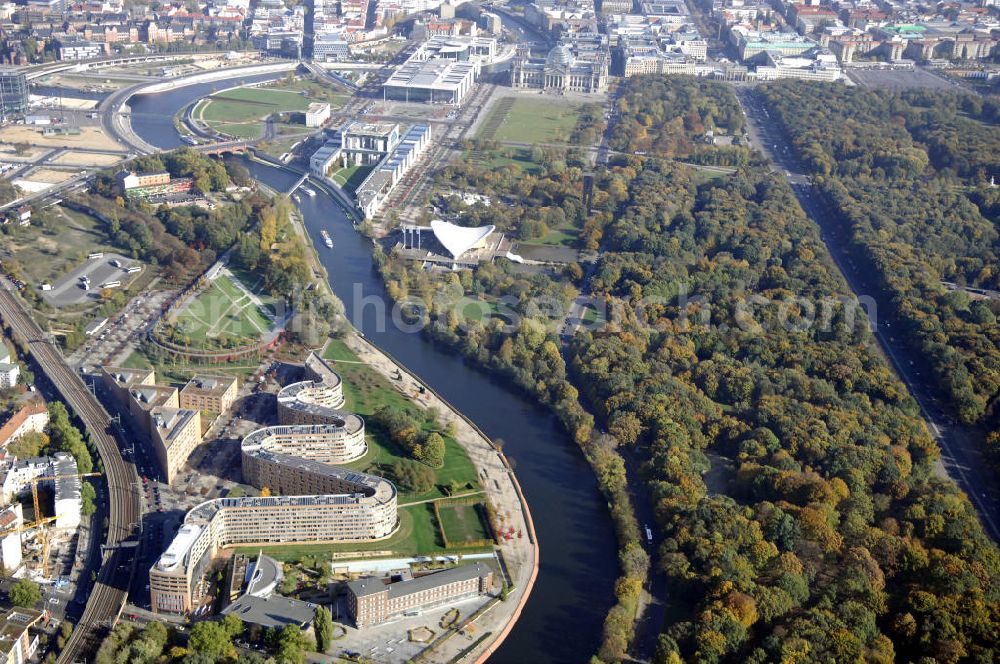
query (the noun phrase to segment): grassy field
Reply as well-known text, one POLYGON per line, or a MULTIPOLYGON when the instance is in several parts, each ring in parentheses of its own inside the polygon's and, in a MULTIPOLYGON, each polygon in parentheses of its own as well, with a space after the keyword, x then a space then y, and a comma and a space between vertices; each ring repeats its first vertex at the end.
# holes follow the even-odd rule
POLYGON ((695 165, 688 165, 691 169, 691 176, 693 181, 697 184, 703 184, 709 182, 721 182, 731 175, 730 169, 717 169, 712 167, 708 167, 695 165))
POLYGON ((490 538, 489 530, 484 522, 484 507, 482 503, 470 504, 463 504, 443 502, 437 504, 441 520, 441 527, 450 543, 455 544, 485 540, 490 538))
POLYGON ((45 282, 54 283, 67 272, 87 261, 87 253, 101 251, 105 252, 118 251, 109 241, 98 221, 92 217, 61 208, 53 208, 47 211, 53 222, 44 229, 37 225, 17 229, 15 233, 5 236, 6 247, 20 267, 23 275, 30 284, 35 285, 45 282))
POLYGON ((295 92, 257 88, 238 88, 211 96, 200 110, 202 119, 209 122, 242 122, 261 119, 272 113, 305 110, 310 102, 304 96, 295 92))
MULTIPOLYGON (((324 359, 335 361, 357 362, 360 361, 354 352, 347 347, 340 339, 332 339, 329 343, 323 355, 324 359)), ((339 368, 343 370, 344 366, 339 368)))
POLYGON ((607 322, 604 312, 597 309, 591 306, 584 306, 582 319, 584 323, 588 324, 603 323, 607 322))
POLYGON ((223 132, 235 138, 241 138, 249 140, 254 140, 260 137, 264 131, 259 123, 226 123, 216 122, 214 123, 209 123, 213 128, 223 132))
POLYGON ((286 137, 280 137, 268 142, 258 144, 257 148, 274 157, 279 158, 283 155, 288 152, 298 143, 305 139, 300 135, 286 137))
POLYGON ((268 319, 245 293, 238 288, 233 277, 223 274, 213 281, 210 287, 201 293, 178 314, 176 322, 176 329, 194 343, 203 342, 207 339, 226 335, 240 339, 255 339, 270 331, 273 326, 268 319))
POLYGON ((495 150, 474 150, 466 151, 462 156, 463 160, 474 162, 478 166, 486 170, 495 170, 506 167, 513 167, 521 173, 536 175, 541 171, 540 166, 531 160, 529 149, 509 147, 495 150))
POLYGON ((309 101, 317 101, 331 103, 332 108, 344 105, 351 97, 330 83, 319 81, 311 77, 297 77, 291 81, 286 78, 266 86, 265 90, 288 91, 299 93, 307 97, 309 101))
POLYGON ((555 100, 550 97, 545 99, 513 98, 502 99, 494 105, 489 115, 479 129, 477 137, 490 140, 532 143, 566 143, 578 120, 582 104, 555 100))
MULTIPOLYGON (((339 340, 333 340, 324 354, 325 358, 334 361, 336 369, 344 379, 345 409, 358 414, 370 421, 370 416, 381 406, 386 405, 395 410, 408 410, 415 413, 418 409, 385 378, 363 363, 339 340)), ((480 490, 475 467, 464 450, 453 438, 442 433, 445 441, 446 452, 444 466, 436 471, 436 487, 424 493, 413 493, 400 490, 400 499, 402 503, 446 497, 445 488, 454 483, 462 487, 462 491, 480 490)), ((369 448, 365 456, 347 465, 352 469, 387 475, 393 463, 411 458, 387 437, 369 426, 367 440, 369 448)))
POLYGON ((274 113, 306 110, 311 100, 296 92, 283 90, 258 88, 238 88, 213 95, 199 105, 194 115, 213 128, 236 137, 252 139, 261 136, 260 121, 274 113))
POLYGON ((501 308, 496 300, 488 299, 467 297, 458 302, 456 306, 456 312, 462 320, 482 322, 489 319, 496 319, 505 324, 513 324, 510 306, 501 308))
POLYGON ((517 241, 522 244, 528 244, 558 246, 572 247, 576 241, 579 235, 579 229, 573 226, 572 222, 568 221, 565 225, 554 228, 550 228, 548 233, 542 237, 517 241))
POLYGON ((353 165, 336 171, 331 178, 340 186, 352 192, 359 186, 374 168, 373 166, 353 165))

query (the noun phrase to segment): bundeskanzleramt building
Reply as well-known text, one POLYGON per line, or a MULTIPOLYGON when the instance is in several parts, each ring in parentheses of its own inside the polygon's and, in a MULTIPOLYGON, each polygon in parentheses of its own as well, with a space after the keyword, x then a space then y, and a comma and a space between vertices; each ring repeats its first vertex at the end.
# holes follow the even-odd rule
POLYGON ((236 399, 238 391, 237 377, 229 376, 203 375, 199 374, 192 377, 190 381, 182 388, 179 394, 179 404, 181 408, 219 413, 227 412, 236 399))
POLYGON ((335 495, 286 496, 225 498, 208 501, 191 510, 169 546, 150 570, 151 607, 154 612, 187 613, 196 605, 198 584, 209 564, 224 549, 237 546, 261 546, 307 542, 367 542, 391 536, 398 525, 396 488, 386 480, 360 473, 349 473, 356 483, 351 485, 351 492, 335 495))
POLYGON ((493 584, 493 570, 482 562, 451 568, 408 580, 388 584, 378 577, 367 577, 348 583, 348 611, 358 628, 364 628, 380 624, 398 617, 409 611, 420 610, 489 592, 493 584))
POLYGON ((429 124, 417 124, 409 129, 395 148, 366 178, 357 188, 355 195, 357 204, 367 218, 374 216, 387 202, 394 188, 423 156, 430 145, 432 131, 429 124))

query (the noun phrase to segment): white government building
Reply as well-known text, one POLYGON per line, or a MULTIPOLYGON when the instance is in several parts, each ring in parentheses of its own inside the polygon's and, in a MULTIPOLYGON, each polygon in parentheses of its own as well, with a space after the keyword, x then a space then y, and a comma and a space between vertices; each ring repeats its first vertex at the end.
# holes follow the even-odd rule
POLYGON ((355 165, 374 166, 369 174, 358 186, 354 194, 356 204, 365 217, 369 218, 378 213, 388 200, 394 188, 420 160, 429 148, 432 137, 431 125, 414 124, 401 137, 399 124, 381 122, 375 123, 351 122, 334 132, 330 140, 310 157, 310 172, 336 186, 330 178, 339 168, 355 165))
POLYGON ((383 98, 409 102, 423 102, 436 104, 461 105, 480 75, 482 65, 491 63, 497 55, 497 40, 490 37, 435 36, 420 45, 408 59, 393 72, 383 85, 383 98))

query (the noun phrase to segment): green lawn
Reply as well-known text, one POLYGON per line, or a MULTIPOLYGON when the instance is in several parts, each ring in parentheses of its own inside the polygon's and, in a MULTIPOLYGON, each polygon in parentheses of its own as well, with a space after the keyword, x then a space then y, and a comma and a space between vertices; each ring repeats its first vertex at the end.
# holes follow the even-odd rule
POLYGON ((496 103, 477 133, 477 137, 491 140, 532 143, 566 143, 577 123, 583 104, 547 97, 543 99, 519 98, 505 98, 496 103))
POLYGON ((530 150, 525 148, 508 147, 495 150, 474 150, 466 151, 462 156, 463 160, 472 162, 484 170, 494 171, 506 167, 512 167, 521 173, 536 175, 541 171, 540 166, 531 160, 530 150))
POLYGON ((582 320, 587 324, 601 323, 605 323, 606 319, 604 313, 593 307, 589 306, 585 306, 583 312, 582 320))
POLYGON ((460 317, 464 320, 480 322, 484 320, 498 315, 498 308, 496 302, 491 300, 475 298, 470 298, 459 301, 457 312, 460 317))
POLYGON ((489 531, 484 522, 484 507, 483 503, 465 504, 442 502, 437 504, 441 520, 441 526, 449 542, 455 544, 490 539, 489 531))
POLYGON ((323 354, 324 359, 336 361, 359 361, 356 355, 339 339, 331 339, 323 354))
POLYGON ((485 299, 466 297, 459 301, 456 306, 456 312, 463 321, 473 321, 482 322, 488 319, 497 319, 506 324, 513 324, 510 314, 512 309, 505 307, 502 311, 495 299, 485 299))
MULTIPOLYGON (((323 358, 334 361, 335 367, 344 380, 345 410, 359 414, 370 423, 370 416, 384 404, 394 409, 407 410, 422 418, 423 412, 414 405, 385 378, 366 365, 359 363, 356 356, 340 341, 334 339, 327 348, 323 358)), ((442 432, 446 448, 445 462, 442 468, 436 469, 436 487, 424 493, 413 493, 400 490, 400 503, 447 497, 443 489, 454 482, 463 487, 462 491, 480 490, 476 469, 464 450, 453 437, 446 435, 442 432)), ((346 465, 350 468, 382 475, 389 475, 392 464, 410 457, 376 427, 368 426, 366 436, 369 449, 365 456, 346 465)))
POLYGON ((207 289, 200 294, 179 313, 176 320, 176 328, 179 334, 190 340, 193 345, 211 338, 228 336, 243 340, 257 339, 271 330, 272 324, 261 312, 258 308, 235 284, 232 277, 224 274, 217 277, 207 289))
POLYGON ((374 166, 352 165, 335 172, 331 177, 337 184, 346 189, 353 192, 373 170, 374 166))
POLYGON ((332 107, 339 107, 350 101, 350 96, 332 83, 325 80, 318 80, 311 77, 297 77, 290 82, 286 78, 269 85, 263 89, 277 91, 290 91, 303 94, 309 101, 330 102, 332 107))
POLYGON ((579 229, 573 227, 571 223, 567 222, 566 226, 562 226, 555 228, 550 228, 548 233, 542 237, 524 240, 518 240, 519 243, 524 244, 559 246, 572 247, 576 241, 579 235, 579 229))
POLYGON ((712 168, 689 164, 691 171, 691 178, 698 185, 710 182, 721 182, 732 174, 725 169, 721 170, 712 168))
POLYGON ((210 96, 199 110, 202 118, 208 122, 246 122, 252 120, 260 120, 273 113, 305 110, 310 102, 302 95, 295 92, 254 88, 238 88, 210 96))
POLYGON ((238 138, 256 139, 261 135, 260 121, 272 114, 293 111, 304 111, 311 101, 298 92, 247 87, 231 90, 213 95, 199 104, 195 111, 196 116, 213 128, 238 138))
POLYGON ((275 140, 258 144, 257 148, 276 158, 279 158, 292 149, 291 148, 305 139, 300 135, 299 136, 281 137, 275 139, 275 140))
POLYGON ((240 138, 250 140, 254 140, 260 137, 263 132, 262 127, 260 123, 237 123, 215 122, 206 123, 216 130, 224 133, 236 138, 240 138))

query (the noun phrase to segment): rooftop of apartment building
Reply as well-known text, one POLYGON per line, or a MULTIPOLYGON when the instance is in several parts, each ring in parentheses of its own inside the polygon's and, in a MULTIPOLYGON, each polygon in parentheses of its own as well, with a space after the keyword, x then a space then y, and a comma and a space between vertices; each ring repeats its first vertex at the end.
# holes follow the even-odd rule
POLYGON ((326 502, 321 504, 341 504, 353 502, 362 497, 372 498, 382 504, 396 497, 396 487, 387 480, 319 461, 281 452, 259 449, 244 452, 266 461, 308 473, 328 477, 352 484, 356 493, 327 496, 317 496, 317 498, 342 498, 342 500, 326 502))
POLYGON ((181 390, 181 394, 191 394, 213 396, 220 396, 224 394, 237 382, 237 378, 233 376, 215 375, 195 374, 181 390))
POLYGON ((132 387, 129 391, 132 397, 140 406, 146 410, 162 406, 170 401, 176 393, 175 387, 152 385, 147 385, 141 384, 132 387))
POLYGON ((13 434, 31 417, 36 415, 40 415, 47 412, 47 408, 45 404, 41 402, 35 402, 24 406, 14 413, 0 428, 0 445, 5 445, 13 434))
POLYGON ((187 409, 160 407, 155 407, 150 413, 155 433, 168 449, 176 440, 178 435, 185 430, 191 420, 198 416, 198 411, 187 409))
POLYGON ((109 377, 121 388, 127 388, 133 385, 150 380, 154 377, 154 371, 151 369, 137 369, 122 367, 102 367, 102 374, 109 377))
MULTIPOLYGON (((22 636, 43 617, 43 612, 33 609, 17 607, 0 614, 0 652, 6 660, 22 636)), ((16 657, 15 661, 20 661, 20 657, 16 657)))

